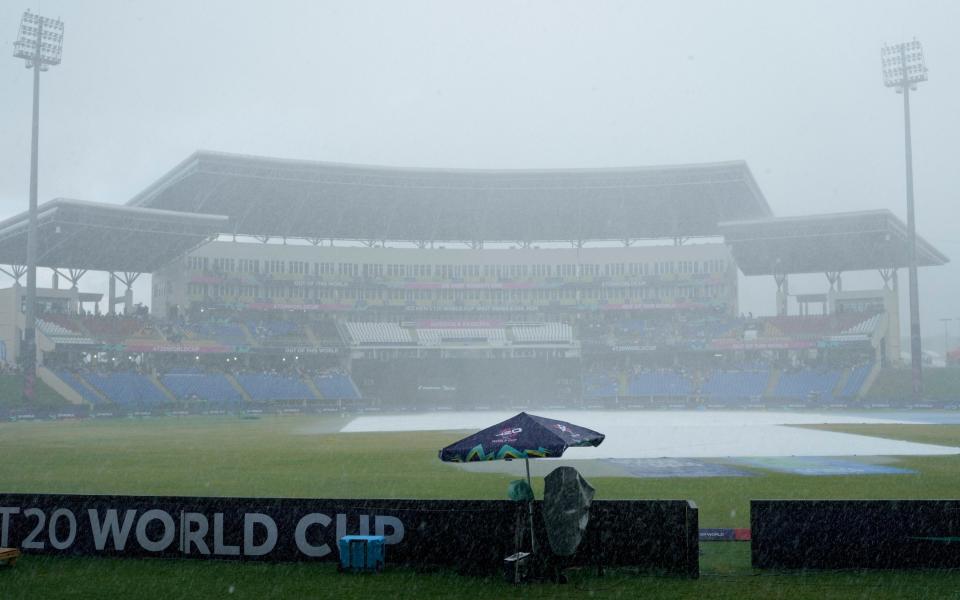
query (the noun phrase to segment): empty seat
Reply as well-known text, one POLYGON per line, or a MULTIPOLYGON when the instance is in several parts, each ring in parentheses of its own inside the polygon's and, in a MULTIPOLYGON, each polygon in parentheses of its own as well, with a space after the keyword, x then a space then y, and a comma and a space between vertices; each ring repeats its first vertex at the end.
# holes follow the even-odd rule
POLYGON ((630 377, 628 387, 628 395, 635 396, 687 396, 692 394, 693 388, 692 382, 685 378, 680 373, 670 370, 661 370, 637 373, 630 377))
POLYGON ((838 383, 841 376, 841 371, 826 371, 802 370, 801 371, 783 372, 774 391, 775 396, 783 398, 804 398, 812 395, 823 397, 830 396, 838 383))
POLYGON ((95 405, 103 404, 104 400, 86 385, 82 383, 79 377, 73 373, 63 370, 58 370, 54 372, 61 380, 74 390, 80 394, 83 399, 95 405))
POLYGON ((162 384, 180 400, 197 399, 215 403, 238 403, 242 401, 242 395, 233 387, 225 376, 221 374, 187 373, 167 373, 160 378, 162 384))
POLYGON ((707 377, 702 386, 701 391, 703 396, 714 398, 751 398, 763 395, 767 387, 770 375, 769 371, 715 371, 707 377))
POLYGON ((151 406, 160 405, 168 402, 168 398, 158 386, 145 375, 133 372, 115 372, 113 373, 90 373, 85 375, 85 380, 116 404, 128 406, 151 406))
POLYGON ((413 344, 413 338, 410 331, 395 323, 361 322, 347 322, 346 326, 348 333, 355 343, 360 344, 413 344))
POLYGON ((285 400, 310 400, 317 399, 305 383, 297 376, 262 373, 244 373, 236 376, 238 382, 252 399, 260 401, 285 400))
POLYGON ((517 343, 570 343, 573 341, 573 333, 570 325, 563 323, 552 322, 535 325, 519 325, 513 326, 511 330, 514 338, 517 343))
POLYGON ((333 400, 351 400, 360 399, 359 391, 352 380, 349 375, 337 373, 316 376, 313 381, 315 385, 320 392, 324 399, 333 400))

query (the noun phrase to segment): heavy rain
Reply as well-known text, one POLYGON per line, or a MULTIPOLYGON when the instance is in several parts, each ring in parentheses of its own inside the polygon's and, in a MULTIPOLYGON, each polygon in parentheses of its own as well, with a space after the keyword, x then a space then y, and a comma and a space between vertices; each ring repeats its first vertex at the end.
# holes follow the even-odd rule
POLYGON ((952 598, 960 591, 960 349, 957 183, 952 140, 960 138, 958 3, 942 1, 511 1, 367 0, 188 2, 27 0, 0 6, 0 83, 0 598, 826 598, 952 598))

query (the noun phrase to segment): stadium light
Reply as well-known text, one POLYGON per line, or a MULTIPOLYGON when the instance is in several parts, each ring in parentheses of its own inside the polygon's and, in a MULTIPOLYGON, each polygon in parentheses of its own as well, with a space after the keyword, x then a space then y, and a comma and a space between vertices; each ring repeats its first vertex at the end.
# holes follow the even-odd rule
POLYGON ((913 178, 911 133, 909 97, 911 91, 915 91, 919 82, 927 81, 927 72, 921 43, 915 39, 913 41, 884 46, 881 50, 881 61, 884 85, 895 89, 898 93, 903 95, 904 109, 906 182, 907 217, 909 264, 909 295, 912 383, 912 396, 914 401, 920 400, 923 392, 922 383, 922 354, 919 315, 919 307, 913 178))
POLYGON ((43 17, 28 10, 22 16, 18 37, 14 44, 14 57, 24 59, 26 68, 33 68, 33 93, 31 163, 27 249, 27 294, 25 310, 24 338, 19 353, 24 376, 23 392, 26 399, 31 402, 35 397, 36 359, 36 287, 37 236, 38 151, 39 117, 39 73, 61 63, 64 26, 62 20, 43 17))

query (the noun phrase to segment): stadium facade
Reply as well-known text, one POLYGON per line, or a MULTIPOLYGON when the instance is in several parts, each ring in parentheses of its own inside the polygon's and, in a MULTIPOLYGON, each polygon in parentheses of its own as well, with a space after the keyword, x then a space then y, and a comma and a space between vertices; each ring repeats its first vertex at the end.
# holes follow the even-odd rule
MULTIPOLYGON (((515 171, 399 169, 284 160, 197 152, 124 206, 58 199, 41 206, 41 264, 54 272, 54 286, 40 292, 40 376, 70 401, 103 412, 248 409, 267 410, 551 405, 612 406, 850 403, 863 395, 880 367, 899 358, 897 270, 905 266, 905 227, 888 210, 776 219, 744 162, 618 169, 515 171), (742 315, 738 307, 737 272, 776 279, 778 315, 742 315), (99 314, 100 292, 79 291, 87 270, 110 271, 106 316, 99 314), (843 290, 842 272, 878 270, 884 284, 877 290, 843 290), (790 274, 824 272, 825 293, 790 295, 790 274), (151 273, 150 313, 135 303, 131 286, 141 273, 151 273)), ((18 283, 0 293, 1 359, 16 365, 23 327, 21 279, 26 214, 0 222, 0 262, 18 283)), ((921 239, 920 263, 930 267, 947 262, 945 256, 921 239)))

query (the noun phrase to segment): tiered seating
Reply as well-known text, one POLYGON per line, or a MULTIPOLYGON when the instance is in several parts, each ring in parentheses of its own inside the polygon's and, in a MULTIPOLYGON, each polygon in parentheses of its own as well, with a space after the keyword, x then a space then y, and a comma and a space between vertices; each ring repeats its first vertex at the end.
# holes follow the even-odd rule
POLYGON ((573 334, 572 329, 569 324, 552 322, 538 325, 515 325, 511 329, 514 339, 517 343, 571 343, 573 340, 573 334))
POLYGON ((417 330, 417 335, 421 344, 426 345, 438 345, 444 343, 502 343, 506 340, 505 330, 501 328, 423 328, 417 330))
POLYGON ((619 384, 616 378, 610 375, 599 373, 589 373, 582 376, 582 394, 585 399, 593 399, 614 398, 619 396, 619 384))
POLYGON ((143 406, 160 405, 169 401, 164 394, 147 376, 133 372, 117 372, 115 373, 90 373, 85 375, 85 379, 113 402, 119 405, 131 406, 132 405, 143 406))
POLYGON ((246 335, 241 325, 233 323, 209 322, 192 323, 186 327, 187 331, 196 339, 210 340, 218 342, 225 345, 244 345, 249 343, 246 335))
POLYGON ((839 394, 840 398, 851 398, 857 395, 865 383, 873 368, 873 362, 854 368, 845 383, 839 394))
POLYGON ((238 382, 253 400, 261 401, 282 400, 312 400, 317 399, 305 383, 298 377, 294 376, 263 373, 245 373, 235 376, 238 382))
POLYGON ((357 389, 349 375, 337 373, 316 376, 313 380, 324 399, 333 400, 352 400, 361 399, 357 389))
POLYGON ((635 396, 687 396, 692 394, 693 390, 692 382, 685 378, 679 373, 669 370, 654 371, 637 373, 631 376, 628 385, 628 395, 635 396))
POLYGON ((247 328, 259 342, 296 342, 303 341, 307 338, 303 326, 295 322, 284 320, 259 320, 261 321, 247 322, 247 328))
POLYGON ((92 344, 96 343, 92 339, 73 329, 68 328, 56 322, 37 318, 37 328, 52 341, 57 344, 92 344))
POLYGON ((88 316, 80 318, 83 326, 94 338, 106 340, 122 340, 131 337, 143 328, 146 323, 140 318, 111 315, 102 315, 100 316, 88 316))
POLYGON ((768 384, 770 373, 766 371, 715 371, 708 376, 702 385, 701 392, 705 397, 720 398, 751 398, 763 395, 768 384))
POLYGON ((853 326, 841 332, 846 335, 872 335, 880 321, 883 313, 879 313, 865 319, 853 326))
POLYGON ((329 319, 325 319, 318 322, 314 322, 309 325, 316 339, 326 343, 339 343, 342 341, 335 322, 329 319))
POLYGON ((42 319, 44 321, 49 324, 54 324, 71 333, 78 335, 83 335, 84 333, 77 321, 76 316, 67 315, 65 314, 47 313, 37 317, 38 321, 42 319))
POLYGON ((92 404, 96 405, 104 403, 103 399, 81 382, 78 376, 71 372, 63 370, 56 370, 55 373, 61 380, 74 390, 79 393, 84 400, 92 404))
POLYGON ((413 340, 410 331, 401 327, 396 323, 358 322, 347 322, 346 326, 348 333, 357 344, 412 344, 413 340))
POLYGON ((238 403, 242 402, 242 396, 230 383, 224 375, 220 374, 192 373, 168 373, 160 377, 160 382, 180 400, 197 399, 215 403, 238 403))
POLYGON ((774 396, 782 398, 804 398, 810 395, 816 395, 823 398, 830 397, 841 376, 841 371, 824 371, 802 370, 801 371, 787 372, 782 373, 774 392, 774 396))
POLYGON ((806 337, 830 335, 838 335, 848 329, 868 319, 868 315, 861 313, 843 313, 831 315, 799 316, 785 316, 771 317, 765 321, 771 329, 767 334, 774 335, 784 335, 794 337, 806 337))

